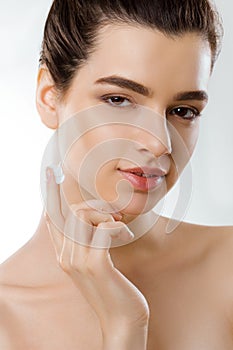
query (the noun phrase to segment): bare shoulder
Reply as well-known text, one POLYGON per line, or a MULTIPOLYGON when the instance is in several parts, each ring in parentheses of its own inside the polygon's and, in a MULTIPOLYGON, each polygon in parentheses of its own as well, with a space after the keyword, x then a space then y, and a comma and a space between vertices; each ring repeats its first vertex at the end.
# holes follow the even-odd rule
MULTIPOLYGON (((233 226, 217 226, 205 225, 193 223, 185 222, 185 221, 180 223, 179 230, 185 235, 189 234, 189 236, 194 238, 202 243, 205 242, 209 250, 218 250, 223 253, 225 249, 226 250, 232 249, 233 244, 233 226)), ((231 253, 232 257, 233 259, 233 256, 231 253)))
POLYGON ((194 236, 196 235, 200 240, 204 239, 206 247, 205 259, 203 261, 202 269, 206 271, 206 279, 212 289, 212 294, 216 296, 216 305, 218 304, 225 316, 226 324, 230 325, 232 334, 233 334, 233 226, 212 226, 198 225, 185 223, 183 226, 192 230, 194 236))
POLYGON ((232 304, 233 302, 233 253, 232 255, 233 249, 233 226, 214 226, 208 228, 209 233, 209 237, 214 236, 214 243, 212 246, 212 253, 218 263, 218 265, 221 269, 222 276, 226 276, 229 283, 232 287, 232 304))
POLYGON ((231 334, 233 334, 233 253, 233 226, 222 226, 218 227, 212 227, 209 231, 217 236, 216 243, 213 250, 213 255, 215 258, 215 267, 216 281, 218 281, 218 285, 220 290, 223 303, 221 304, 225 305, 225 318, 227 323, 230 324, 231 330, 231 334))
POLYGON ((233 264, 233 256, 232 252, 233 246, 233 226, 203 226, 204 230, 207 232, 209 241, 213 238, 213 242, 212 247, 214 253, 220 255, 223 263, 225 262, 230 267, 228 268, 233 268, 233 267, 230 263, 230 260, 233 264))
POLYGON ((19 321, 16 316, 15 309, 15 300, 18 300, 18 287, 16 281, 17 268, 15 269, 17 262, 14 254, 0 265, 0 349, 8 350, 12 350, 21 349, 19 342, 20 337, 18 333, 19 327, 19 321))
POLYGON ((233 273, 232 268, 233 270, 233 226, 216 226, 202 225, 185 222, 181 222, 181 231, 185 232, 185 233, 189 232, 191 237, 197 242, 206 246, 206 253, 216 259, 220 265, 225 266, 225 270, 227 273, 228 269, 230 273, 233 273))
POLYGON ((8 260, 0 265, 0 350, 21 350, 30 348, 26 345, 23 328, 25 321, 24 303, 28 298, 28 293, 25 293, 25 289, 24 286, 20 285, 20 280, 15 279, 15 276, 18 270, 15 267, 15 262, 13 258, 8 260))
POLYGON ((178 232, 179 240, 186 249, 188 250, 189 254, 195 254, 198 258, 196 261, 208 270, 209 277, 213 274, 213 279, 221 286, 225 289, 227 295, 229 290, 229 297, 232 301, 232 307, 233 305, 233 226, 211 226, 186 222, 180 222, 176 230, 178 232))
POLYGON ((16 344, 14 344, 14 335, 13 324, 13 320, 10 302, 9 303, 8 289, 4 282, 2 282, 4 281, 0 282, 0 349, 9 350, 15 350, 16 348, 16 344))
POLYGON ((187 241, 187 245, 194 244, 194 247, 201 246, 209 251, 217 249, 220 253, 221 249, 227 249, 232 248, 233 242, 233 226, 215 226, 192 223, 184 221, 177 221, 179 220, 163 217, 161 221, 163 221, 164 231, 168 228, 173 230, 171 233, 179 237, 183 241, 187 241))

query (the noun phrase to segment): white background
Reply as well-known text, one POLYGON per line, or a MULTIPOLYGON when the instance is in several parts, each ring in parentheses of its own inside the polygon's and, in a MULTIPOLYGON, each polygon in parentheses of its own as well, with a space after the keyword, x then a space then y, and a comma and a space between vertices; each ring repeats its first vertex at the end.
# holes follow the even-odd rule
MULTIPOLYGON (((2 262, 27 242, 33 235, 38 225, 43 207, 40 191, 40 165, 44 149, 53 132, 42 124, 35 107, 35 96, 36 78, 40 48, 45 20, 52 1, 42 0, 37 2, 29 0, 0 0, 0 116, 1 120, 0 135, 1 176, 0 187, 1 232, 0 239, 0 262, 2 262)), ((233 225, 233 159, 232 155, 233 149, 233 94, 232 84, 233 78, 233 53, 232 34, 233 28, 232 19, 233 5, 231 1, 217 0, 217 4, 223 17, 225 29, 225 36, 223 50, 216 66, 209 90, 211 99, 202 119, 201 131, 197 147, 192 160, 192 165, 194 178, 191 204, 184 220, 195 223, 210 225, 233 225)), ((175 197, 170 194, 166 202, 171 204, 175 197)), ((170 209, 168 204, 165 214, 169 216, 170 209)))

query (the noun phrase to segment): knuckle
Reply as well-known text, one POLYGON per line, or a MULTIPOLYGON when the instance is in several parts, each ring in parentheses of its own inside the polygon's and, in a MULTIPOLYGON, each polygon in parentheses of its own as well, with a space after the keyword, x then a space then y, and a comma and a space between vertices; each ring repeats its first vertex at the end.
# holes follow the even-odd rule
POLYGON ((95 277, 96 275, 96 267, 94 267, 92 263, 89 263, 86 265, 85 272, 88 276, 95 277))
POLYGON ((104 222, 115 222, 111 214, 105 214, 105 217, 104 222))
POLYGON ((76 272, 80 274, 84 273, 83 272, 83 265, 76 260, 78 259, 72 259, 70 263, 70 268, 76 272))
POLYGON ((101 263, 98 258, 98 261, 92 257, 92 259, 88 259, 86 263, 85 270, 85 274, 86 274, 90 277, 97 277, 98 274, 100 269, 101 269, 101 263))
POLYGON ((83 209, 79 209, 79 210, 75 212, 76 219, 77 219, 79 223, 86 224, 88 224, 89 221, 88 216, 87 210, 83 209))
POLYGON ((115 222, 109 221, 103 221, 99 223, 98 226, 100 228, 105 228, 109 229, 112 228, 116 228, 118 227, 117 222, 113 221, 115 222))
POLYGON ((122 222, 117 222, 117 227, 121 230, 126 228, 127 226, 122 222))
POLYGON ((75 215, 79 218, 81 219, 85 219, 86 215, 86 211, 83 209, 79 209, 75 211, 75 215))
POLYGON ((107 228, 108 227, 108 223, 106 222, 101 222, 97 225, 99 229, 100 228, 107 228))
POLYGON ((85 209, 87 207, 83 205, 85 204, 83 202, 81 203, 74 203, 70 205, 70 209, 75 212, 81 210, 85 209))
POLYGON ((63 270, 66 272, 70 272, 71 271, 71 267, 69 263, 65 260, 60 258, 58 261, 59 265, 62 269, 63 270))
POLYGON ((106 250, 105 253, 97 256, 92 256, 86 261, 85 268, 84 272, 90 277, 96 278, 104 275, 108 269, 109 267, 113 270, 114 266, 112 262, 110 257, 110 253, 106 253, 106 250))
POLYGON ((76 211, 78 209, 78 205, 76 204, 72 204, 71 203, 70 208, 72 211, 76 211))
POLYGON ((97 228, 97 235, 100 236, 104 235, 105 237, 109 236, 110 237, 111 235, 112 238, 117 237, 120 233, 123 227, 116 222, 103 222, 99 224, 97 228))

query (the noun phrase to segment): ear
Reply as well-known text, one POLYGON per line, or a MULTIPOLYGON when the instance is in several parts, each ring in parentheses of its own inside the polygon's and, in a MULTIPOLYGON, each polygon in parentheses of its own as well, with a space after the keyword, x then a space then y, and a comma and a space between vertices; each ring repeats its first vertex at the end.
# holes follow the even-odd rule
POLYGON ((58 115, 57 114, 57 108, 58 94, 56 89, 52 78, 46 66, 42 65, 39 69, 37 78, 36 99, 36 106, 39 114, 43 123, 48 127, 52 129, 57 129, 59 125, 58 115))

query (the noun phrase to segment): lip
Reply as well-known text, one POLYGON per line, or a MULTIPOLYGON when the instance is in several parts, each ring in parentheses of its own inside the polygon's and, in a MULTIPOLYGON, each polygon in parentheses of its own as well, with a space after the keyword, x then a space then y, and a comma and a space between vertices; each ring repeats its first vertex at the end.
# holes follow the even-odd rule
POLYGON ((144 167, 131 168, 127 169, 117 169, 124 172, 132 173, 133 172, 138 173, 142 173, 152 175, 161 176, 165 176, 166 174, 166 172, 159 168, 154 168, 146 167, 142 166, 144 167))
POLYGON ((139 190, 145 192, 154 189, 160 185, 163 181, 164 179, 164 175, 158 175, 161 174, 166 174, 159 169, 151 168, 145 168, 147 169, 143 168, 136 168, 123 170, 119 169, 118 170, 122 176, 130 182, 136 190, 139 190), (131 173, 131 171, 140 172, 142 173, 142 170, 148 170, 145 172, 143 171, 146 174, 155 175, 157 176, 149 178, 143 177, 141 177, 135 174, 131 173), (149 169, 151 171, 149 172, 148 172, 149 169), (155 172, 156 169, 156 174, 155 172))

